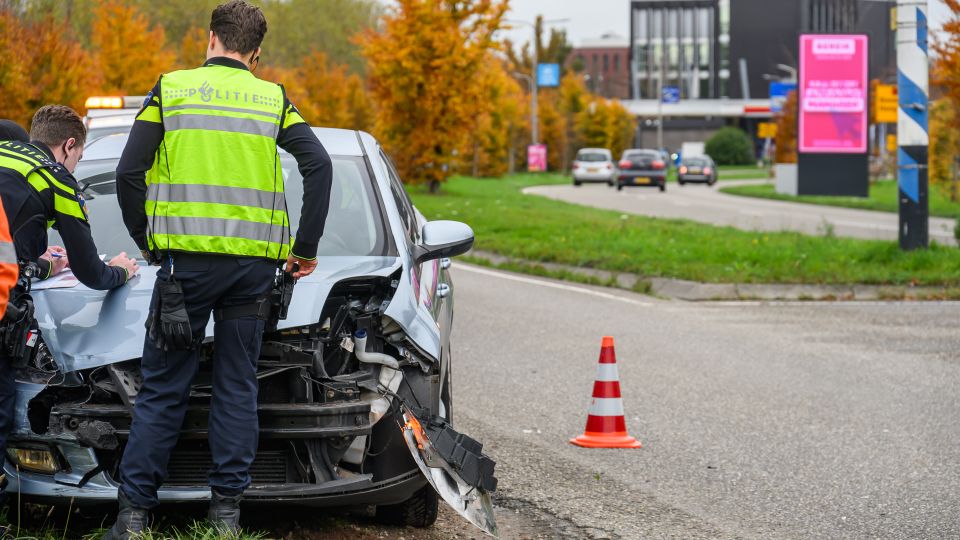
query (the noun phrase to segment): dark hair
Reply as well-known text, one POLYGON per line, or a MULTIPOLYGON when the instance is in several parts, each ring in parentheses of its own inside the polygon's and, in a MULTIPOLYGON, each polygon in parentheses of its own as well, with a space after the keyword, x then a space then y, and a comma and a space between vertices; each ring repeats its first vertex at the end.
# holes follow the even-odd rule
POLYGON ((7 119, 0 119, 0 141, 8 141, 29 142, 29 136, 25 129, 15 122, 7 119))
POLYGON ((62 105, 47 105, 37 110, 32 119, 30 135, 31 140, 40 142, 52 148, 59 146, 69 139, 74 138, 78 144, 84 144, 86 139, 86 129, 80 116, 70 107, 62 105))
POLYGON ((244 54, 250 53, 260 46, 267 31, 267 22, 260 8, 252 5, 243 0, 231 0, 216 7, 212 12, 210 28, 228 51, 244 54))

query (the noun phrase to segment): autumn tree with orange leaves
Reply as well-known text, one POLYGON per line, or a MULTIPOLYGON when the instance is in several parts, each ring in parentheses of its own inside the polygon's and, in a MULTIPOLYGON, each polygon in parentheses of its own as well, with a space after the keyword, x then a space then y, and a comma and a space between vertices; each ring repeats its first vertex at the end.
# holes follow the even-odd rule
POLYGON ((434 192, 462 159, 459 150, 468 147, 477 117, 495 105, 484 99, 484 88, 475 80, 475 75, 489 59, 488 53, 495 48, 494 33, 499 29, 507 7, 506 0, 399 0, 395 8, 383 18, 381 31, 367 31, 360 40, 362 54, 366 58, 371 93, 379 109, 375 129, 381 142, 392 155, 405 182, 426 182, 434 192))
POLYGON ((957 179, 960 175, 960 164, 956 163, 960 155, 960 137, 957 133, 956 125, 960 118, 960 0, 943 0, 951 13, 951 18, 944 24, 939 36, 934 39, 933 48, 936 53, 931 70, 931 83, 940 97, 931 104, 931 113, 929 117, 930 145, 929 168, 931 183, 942 188, 953 201, 960 201, 960 184, 957 179))
POLYGON ((17 51, 17 54, 8 54, 0 64, 0 117, 13 119, 27 128, 34 111, 41 106, 52 103, 66 104, 80 111, 86 97, 100 86, 99 71, 90 55, 72 37, 67 26, 46 17, 28 25, 9 11, 3 10, 0 14, 0 47, 8 51, 17 51))
POLYGON ((132 5, 115 0, 98 4, 95 10, 91 40, 94 53, 104 76, 104 91, 131 95, 144 94, 152 88, 161 74, 173 70, 176 60, 175 53, 165 47, 165 36, 163 28, 158 26, 151 27, 150 21, 132 5))

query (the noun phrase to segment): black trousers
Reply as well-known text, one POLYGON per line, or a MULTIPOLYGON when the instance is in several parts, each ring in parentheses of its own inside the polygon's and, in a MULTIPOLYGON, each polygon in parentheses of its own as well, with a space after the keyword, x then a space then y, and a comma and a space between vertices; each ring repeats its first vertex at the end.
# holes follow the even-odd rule
POLYGON ((6 459, 6 447, 9 436, 15 425, 16 385, 15 380, 16 370, 13 366, 13 359, 9 358, 6 354, 0 353, 0 470, 6 459))
MULTIPOLYGON (((252 316, 217 322, 214 328, 213 384, 209 424, 209 443, 214 464, 209 474, 209 486, 226 495, 240 494, 250 483, 249 468, 257 451, 258 433, 256 369, 265 322, 252 316)), ((198 350, 161 352, 147 336, 145 342, 142 363, 143 384, 136 400, 131 433, 121 461, 121 488, 134 506, 150 509, 158 504, 157 491, 165 480, 171 451, 177 443, 187 408, 192 383, 198 369, 198 350)), ((258 259, 201 255, 173 254, 173 275, 182 285, 194 337, 202 335, 214 308, 253 303, 270 290, 277 266, 277 262, 258 259)), ((158 281, 169 277, 171 270, 167 257, 157 275, 158 281)), ((157 305, 157 292, 154 288, 153 306, 157 305)))

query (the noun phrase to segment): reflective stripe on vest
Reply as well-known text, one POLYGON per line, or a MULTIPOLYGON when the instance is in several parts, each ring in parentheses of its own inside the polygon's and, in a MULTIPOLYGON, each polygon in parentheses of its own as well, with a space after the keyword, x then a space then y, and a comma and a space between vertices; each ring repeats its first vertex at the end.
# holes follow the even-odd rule
POLYGON ((9 241, 0 241, 0 264, 17 264, 18 262, 16 251, 13 243, 9 241))
MULTIPOLYGON (((15 171, 25 178, 26 182, 38 193, 42 193, 46 190, 52 188, 54 208, 56 212, 80 219, 86 220, 86 216, 79 204, 77 193, 74 189, 58 180, 47 168, 54 168, 60 166, 33 146, 15 141, 2 141, 0 145, 0 167, 10 169, 15 171)), ((48 228, 53 225, 54 221, 49 221, 48 228)))
POLYGON ((285 259, 289 250, 289 224, 283 192, 283 179, 276 143, 279 132, 284 100, 282 90, 278 85, 262 81, 246 70, 212 65, 163 75, 160 83, 161 117, 164 128, 164 139, 155 164, 147 176, 148 192, 146 207, 151 247, 156 249, 285 259))

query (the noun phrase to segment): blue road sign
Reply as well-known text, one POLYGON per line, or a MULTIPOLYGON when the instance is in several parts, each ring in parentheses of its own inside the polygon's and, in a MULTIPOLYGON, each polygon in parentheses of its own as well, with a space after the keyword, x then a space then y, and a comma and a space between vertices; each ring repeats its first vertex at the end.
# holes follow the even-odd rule
POLYGON ((675 103, 679 103, 680 99, 680 89, 677 87, 666 86, 662 88, 662 102, 671 104, 675 103))
POLYGON ((537 75, 538 87, 558 87, 560 82, 560 68, 559 64, 553 63, 540 63, 538 66, 537 75))
POLYGON ((785 102, 789 93, 797 89, 797 83, 793 82, 784 82, 774 81, 769 83, 769 95, 771 102, 771 112, 776 113, 781 112, 785 102))

